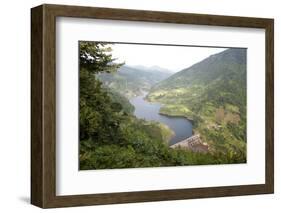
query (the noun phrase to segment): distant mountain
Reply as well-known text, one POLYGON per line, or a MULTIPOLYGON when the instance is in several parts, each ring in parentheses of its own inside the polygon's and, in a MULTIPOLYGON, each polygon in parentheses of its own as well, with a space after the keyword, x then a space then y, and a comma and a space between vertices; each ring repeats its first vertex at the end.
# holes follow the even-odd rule
POLYGON ((215 149, 230 150, 234 153, 242 155, 246 153, 246 78, 246 49, 231 48, 217 54, 215 54, 190 67, 185 69, 154 85, 147 97, 148 101, 160 102, 164 104, 160 113, 171 115, 179 115, 187 117, 194 120, 194 131, 200 133, 205 141, 210 144, 215 149))
POLYGON ((129 98, 134 97, 132 96, 140 95, 144 92, 148 92, 152 86, 161 81, 165 79, 171 75, 171 73, 164 72, 159 69, 158 70, 152 69, 145 69, 127 66, 128 65, 124 65, 120 67, 116 73, 104 73, 97 76, 99 80, 101 80, 104 85, 105 86, 110 88, 129 98))
POLYGON ((139 65, 135 65, 137 66, 132 66, 132 67, 137 69, 151 72, 153 71, 157 71, 163 73, 167 73, 172 74, 175 73, 171 70, 164 68, 163 68, 159 66, 155 66, 157 65, 148 67, 147 66, 139 65))

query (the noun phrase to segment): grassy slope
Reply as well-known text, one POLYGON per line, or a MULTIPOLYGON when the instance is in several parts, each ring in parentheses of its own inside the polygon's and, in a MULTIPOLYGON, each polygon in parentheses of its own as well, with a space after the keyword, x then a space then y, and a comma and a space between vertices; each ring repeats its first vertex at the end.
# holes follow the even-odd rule
POLYGON ((177 73, 153 87, 147 98, 150 101, 160 102, 166 105, 161 109, 161 113, 169 115, 181 115, 194 120, 194 131, 201 134, 204 141, 209 143, 214 151, 228 152, 232 155, 241 155, 241 162, 245 158, 246 152, 246 49, 229 49, 221 53, 211 56, 189 68, 177 73))

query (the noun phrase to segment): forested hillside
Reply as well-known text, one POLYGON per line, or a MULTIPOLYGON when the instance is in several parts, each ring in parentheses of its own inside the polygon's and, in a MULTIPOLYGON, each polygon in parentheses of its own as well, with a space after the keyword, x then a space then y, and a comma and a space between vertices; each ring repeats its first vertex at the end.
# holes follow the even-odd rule
POLYGON ((155 85, 150 91, 146 98, 150 101, 163 103, 164 105, 161 109, 161 113, 168 115, 176 115, 186 117, 194 121, 194 131, 200 134, 204 141, 211 145, 213 152, 223 152, 228 153, 238 159, 242 162, 246 160, 246 49, 228 49, 220 53, 213 55, 202 61, 190 67, 179 72, 165 80, 155 85))
POLYGON ((145 91, 149 91, 152 86, 168 77, 172 73, 165 72, 158 68, 153 69, 153 66, 151 69, 143 67, 137 67, 139 68, 131 67, 126 65, 122 65, 115 73, 100 73, 97 78, 102 82, 104 86, 111 88, 113 90, 118 91, 124 95, 128 98, 135 96, 140 95, 145 91))

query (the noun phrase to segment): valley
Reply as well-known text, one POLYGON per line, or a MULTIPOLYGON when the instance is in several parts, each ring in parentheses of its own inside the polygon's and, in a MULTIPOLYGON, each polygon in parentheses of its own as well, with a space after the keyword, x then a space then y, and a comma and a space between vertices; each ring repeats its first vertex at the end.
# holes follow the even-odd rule
MULTIPOLYGON (((188 67, 178 70, 170 70, 158 66, 129 65, 121 60, 117 63, 112 54, 114 45, 100 42, 80 42, 79 99, 79 166, 80 170, 173 166, 202 165, 238 163, 246 163, 247 143, 246 122, 247 103, 246 92, 246 71, 247 49, 232 48, 219 51, 188 67)), ((141 57, 130 60, 138 60, 142 63, 141 57)), ((159 47, 151 45, 151 50, 159 47)), ((127 55, 126 51, 121 54, 117 56, 127 55)), ((146 61, 153 61, 153 56, 146 61)), ((158 59, 160 66, 162 61, 158 59)), ((138 44, 133 47, 138 48, 138 44)))
POLYGON ((156 71, 126 66, 121 67, 118 74, 103 74, 98 77, 106 87, 113 89, 126 97, 137 111, 135 114, 138 118, 144 118, 147 120, 153 120, 164 123, 166 120, 181 119, 183 123, 176 124, 177 128, 169 127, 179 135, 186 135, 171 141, 171 145, 193 135, 192 132, 201 136, 203 142, 207 143, 210 147, 210 152, 228 152, 232 155, 236 155, 243 159, 246 154, 246 49, 229 49, 223 52, 213 55, 190 67, 182 70, 172 75, 166 72, 156 71), (155 105, 157 109, 152 112, 148 110, 144 101, 148 101, 155 105), (143 97, 144 102, 139 100, 137 104, 144 104, 138 107, 135 102, 143 97), (184 123, 190 123, 192 120, 193 126, 189 127, 184 123), (144 116, 145 113, 152 113, 144 116))

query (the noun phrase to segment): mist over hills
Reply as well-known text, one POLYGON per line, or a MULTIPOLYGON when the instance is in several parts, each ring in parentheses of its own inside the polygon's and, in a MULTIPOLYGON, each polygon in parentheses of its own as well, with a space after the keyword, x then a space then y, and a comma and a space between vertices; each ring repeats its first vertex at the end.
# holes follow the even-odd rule
POLYGON ((138 65, 134 65, 136 66, 131 66, 131 67, 141 70, 149 71, 150 72, 155 71, 159 72, 164 73, 174 74, 175 72, 175 71, 168 69, 158 66, 154 65, 155 66, 148 66, 138 65))
POLYGON ((102 81, 105 86, 117 91, 122 94, 128 98, 139 95, 150 90, 152 86, 170 76, 173 73, 165 71, 161 68, 152 68, 143 67, 139 66, 138 68, 125 65, 121 66, 116 73, 103 73, 98 75, 98 79, 102 81))

